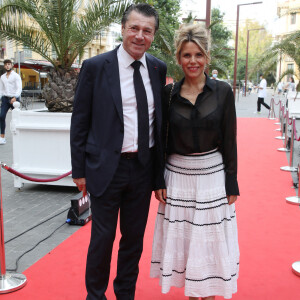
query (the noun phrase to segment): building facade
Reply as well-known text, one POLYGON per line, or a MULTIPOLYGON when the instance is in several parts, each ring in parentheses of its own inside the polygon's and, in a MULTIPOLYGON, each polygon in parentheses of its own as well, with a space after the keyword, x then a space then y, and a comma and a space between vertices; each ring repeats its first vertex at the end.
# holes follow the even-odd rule
MULTIPOLYGON (((277 4, 277 14, 279 18, 278 23, 278 34, 276 35, 276 39, 279 40, 285 37, 290 34, 300 30, 300 0, 280 0, 277 4)), ((299 70, 300 71, 292 58, 286 55, 282 55, 279 59, 277 66, 277 71, 276 80, 278 81, 281 75, 288 70, 293 70, 297 76, 294 76, 295 82, 298 83, 300 76, 299 70)), ((282 81, 284 82, 288 82, 290 76, 285 76, 282 81)))

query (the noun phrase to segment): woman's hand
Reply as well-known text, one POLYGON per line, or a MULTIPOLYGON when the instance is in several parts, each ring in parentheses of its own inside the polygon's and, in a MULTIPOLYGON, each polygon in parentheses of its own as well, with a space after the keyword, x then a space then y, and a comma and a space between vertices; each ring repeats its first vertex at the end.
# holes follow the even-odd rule
POLYGON ((237 195, 229 195, 231 196, 227 196, 228 204, 230 205, 234 203, 235 203, 235 202, 237 199, 237 195))
POLYGON ((164 204, 166 203, 167 192, 166 189, 158 189, 160 190, 155 190, 155 196, 157 200, 164 204))

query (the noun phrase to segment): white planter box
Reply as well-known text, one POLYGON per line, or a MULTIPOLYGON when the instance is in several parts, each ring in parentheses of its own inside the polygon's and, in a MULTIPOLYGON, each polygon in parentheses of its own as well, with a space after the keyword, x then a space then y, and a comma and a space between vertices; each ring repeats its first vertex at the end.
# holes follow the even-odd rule
MULTIPOLYGON (((46 109, 42 109, 27 111, 21 111, 17 106, 12 112, 12 119, 10 127, 12 133, 13 147, 13 163, 12 168, 23 174, 32 177, 44 179, 58 176, 71 171, 70 144, 70 129, 71 113, 51 113, 46 109)), ((68 186, 75 186, 72 180, 71 175, 58 181, 40 184, 68 186)), ((14 175, 14 186, 18 188, 22 187, 24 183, 31 182, 18 177, 14 175)))
POLYGON ((294 117, 298 119, 300 118, 300 93, 297 94, 296 92, 288 92, 287 97, 288 101, 289 115, 290 117, 294 117))

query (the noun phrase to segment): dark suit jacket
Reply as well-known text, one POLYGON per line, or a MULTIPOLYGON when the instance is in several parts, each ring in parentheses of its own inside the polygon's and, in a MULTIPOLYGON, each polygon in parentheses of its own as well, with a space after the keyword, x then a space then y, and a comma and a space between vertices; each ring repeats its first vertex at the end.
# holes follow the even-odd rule
MULTIPOLYGON (((72 178, 86 178, 87 182, 87 190, 93 195, 97 197, 101 196, 107 188, 113 177, 117 168, 120 158, 124 135, 124 125, 117 53, 117 49, 85 60, 82 66, 78 80, 74 101, 74 106, 71 123, 71 144, 72 178)), ((146 53, 146 60, 154 97, 155 109, 155 176, 153 189, 165 188, 162 170, 163 152, 161 140, 162 114, 162 89, 165 85, 166 73, 166 67, 165 63, 146 53)))

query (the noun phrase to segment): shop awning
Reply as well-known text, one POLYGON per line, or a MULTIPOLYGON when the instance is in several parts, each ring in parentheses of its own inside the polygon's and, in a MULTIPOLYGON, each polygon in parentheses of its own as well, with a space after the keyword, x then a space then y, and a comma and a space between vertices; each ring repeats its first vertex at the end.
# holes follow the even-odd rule
MULTIPOLYGON (((49 62, 45 60, 25 60, 25 61, 20 63, 20 67, 22 68, 29 69, 33 69, 39 72, 46 72, 53 68, 53 65, 49 62)), ((77 64, 72 64, 72 68, 76 69, 80 69, 81 65, 77 64)), ((18 68, 18 63, 14 63, 14 68, 18 68)))

